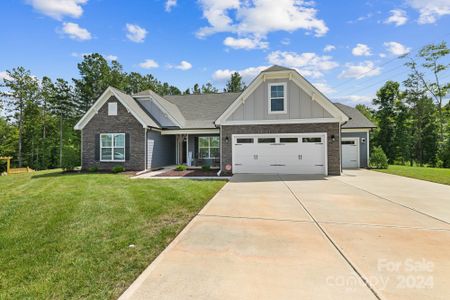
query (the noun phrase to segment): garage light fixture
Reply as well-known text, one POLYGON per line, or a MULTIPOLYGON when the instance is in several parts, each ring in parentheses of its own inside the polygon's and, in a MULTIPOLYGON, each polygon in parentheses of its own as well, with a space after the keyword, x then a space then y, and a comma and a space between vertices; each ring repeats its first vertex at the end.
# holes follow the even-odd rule
POLYGON ((225 142, 228 143, 229 143, 229 137, 227 137, 229 136, 225 137, 225 142))
POLYGON ((336 141, 335 140, 335 135, 331 135, 331 137, 330 137, 332 142, 336 141))

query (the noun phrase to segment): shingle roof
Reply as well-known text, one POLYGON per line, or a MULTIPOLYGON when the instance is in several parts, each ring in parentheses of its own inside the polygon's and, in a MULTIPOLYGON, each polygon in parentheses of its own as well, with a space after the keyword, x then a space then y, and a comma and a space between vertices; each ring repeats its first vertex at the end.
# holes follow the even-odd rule
POLYGON ((262 71, 263 72, 268 72, 285 71, 293 71, 294 69, 289 68, 277 65, 274 65, 262 71))
POLYGON ((183 115, 186 121, 185 128, 214 128, 214 122, 241 93, 218 93, 216 94, 197 94, 191 95, 169 96, 164 96, 165 99, 177 106, 183 115))
POLYGON ((346 123, 341 127, 344 128, 373 128, 377 127, 358 110, 356 108, 352 107, 339 103, 333 103, 341 110, 350 118, 347 123, 346 123))

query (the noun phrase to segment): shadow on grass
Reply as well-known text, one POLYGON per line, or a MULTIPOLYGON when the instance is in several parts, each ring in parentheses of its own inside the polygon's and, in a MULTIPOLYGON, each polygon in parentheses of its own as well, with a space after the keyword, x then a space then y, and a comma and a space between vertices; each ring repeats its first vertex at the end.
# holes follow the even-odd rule
MULTIPOLYGON (((51 172, 47 173, 32 175, 31 177, 32 179, 45 178, 50 178, 57 177, 68 176, 85 175, 90 173, 86 173, 75 171, 66 172, 64 171, 54 171, 56 172, 51 172)), ((93 173, 92 174, 93 176, 93 173)))

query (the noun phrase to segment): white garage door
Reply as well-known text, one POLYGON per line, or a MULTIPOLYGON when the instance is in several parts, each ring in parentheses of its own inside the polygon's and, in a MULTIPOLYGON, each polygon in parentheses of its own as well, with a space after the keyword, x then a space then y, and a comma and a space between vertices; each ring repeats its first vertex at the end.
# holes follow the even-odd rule
POLYGON ((349 169, 354 168, 358 168, 360 167, 359 162, 359 138, 342 138, 341 145, 342 143, 342 164, 343 168, 349 169))
POLYGON ((317 133, 315 134, 273 134, 251 135, 233 135, 233 173, 267 173, 290 174, 327 174, 326 159, 326 133, 317 133))

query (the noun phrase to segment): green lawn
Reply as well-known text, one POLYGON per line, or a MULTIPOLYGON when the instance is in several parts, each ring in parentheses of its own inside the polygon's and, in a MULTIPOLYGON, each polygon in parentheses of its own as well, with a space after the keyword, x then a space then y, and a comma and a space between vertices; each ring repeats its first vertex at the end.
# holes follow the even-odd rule
POLYGON ((380 172, 398 175, 408 177, 439 183, 444 184, 450 185, 450 169, 446 168, 434 168, 418 167, 414 167, 394 165, 389 165, 389 168, 384 170, 375 170, 380 172))
POLYGON ((225 181, 157 180, 132 180, 124 175, 102 174, 62 174, 58 171, 44 171, 27 174, 0 177, 0 299, 86 299, 109 299, 118 297, 223 185, 225 181))

